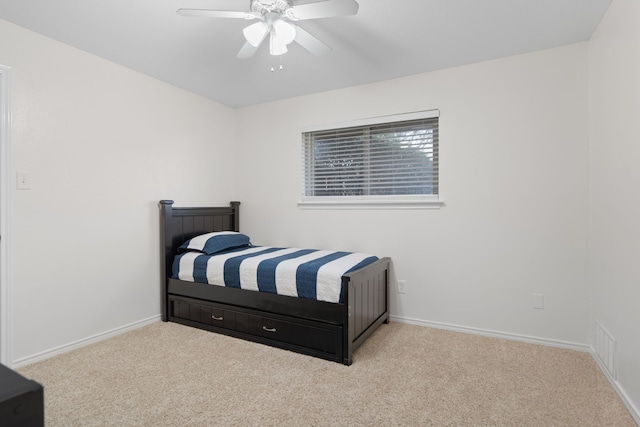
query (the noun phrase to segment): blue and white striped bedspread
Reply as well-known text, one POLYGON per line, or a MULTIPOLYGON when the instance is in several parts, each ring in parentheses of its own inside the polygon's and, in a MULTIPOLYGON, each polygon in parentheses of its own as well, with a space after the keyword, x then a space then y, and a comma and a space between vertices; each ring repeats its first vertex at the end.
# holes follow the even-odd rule
POLYGON ((173 277, 185 281, 197 282, 318 300, 336 303, 342 301, 341 277, 346 273, 373 263, 378 257, 367 254, 321 250, 253 246, 214 255, 206 255, 199 252, 187 252, 176 256, 173 265, 173 277))

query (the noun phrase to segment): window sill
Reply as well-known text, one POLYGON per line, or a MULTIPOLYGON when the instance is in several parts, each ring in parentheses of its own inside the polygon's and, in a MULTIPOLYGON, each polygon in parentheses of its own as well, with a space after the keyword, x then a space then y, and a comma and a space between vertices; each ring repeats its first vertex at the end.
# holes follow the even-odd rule
POLYGON ((313 200, 304 200, 297 202, 300 209, 322 209, 327 210, 331 209, 342 210, 371 209, 439 209, 444 205, 444 201, 440 199, 405 199, 389 200, 357 199, 343 200, 338 199, 320 200, 315 199, 313 200))

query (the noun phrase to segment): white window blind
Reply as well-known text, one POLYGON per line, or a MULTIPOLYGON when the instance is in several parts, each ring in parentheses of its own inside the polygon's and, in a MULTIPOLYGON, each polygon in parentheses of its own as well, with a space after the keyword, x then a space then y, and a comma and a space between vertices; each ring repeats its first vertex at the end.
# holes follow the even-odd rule
POLYGON ((341 199, 392 200, 438 195, 438 115, 436 110, 362 121, 356 125, 302 132, 303 171, 303 201, 329 199, 341 199))

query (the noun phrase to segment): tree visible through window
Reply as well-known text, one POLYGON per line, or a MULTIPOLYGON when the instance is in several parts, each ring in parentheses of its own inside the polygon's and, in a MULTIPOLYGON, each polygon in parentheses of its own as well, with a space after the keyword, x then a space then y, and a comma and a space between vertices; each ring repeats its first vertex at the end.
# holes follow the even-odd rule
POLYGON ((423 118, 303 133, 304 173, 303 199, 328 197, 379 198, 402 196, 415 196, 438 195, 438 117, 423 118))

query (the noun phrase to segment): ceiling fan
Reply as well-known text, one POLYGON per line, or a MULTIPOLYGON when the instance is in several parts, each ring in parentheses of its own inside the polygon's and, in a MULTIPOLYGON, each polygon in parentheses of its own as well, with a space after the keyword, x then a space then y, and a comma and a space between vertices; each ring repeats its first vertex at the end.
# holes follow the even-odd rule
POLYGON ((194 17, 231 18, 251 20, 255 19, 259 21, 244 28, 243 33, 247 40, 237 55, 238 58, 249 58, 253 56, 267 36, 269 36, 269 50, 271 55, 282 55, 288 51, 287 45, 294 41, 316 56, 322 56, 327 54, 331 51, 330 47, 306 31, 293 23, 297 21, 352 15, 357 13, 359 6, 355 0, 326 0, 303 4, 294 5, 292 0, 249 0, 249 10, 182 9, 178 9, 177 13, 183 16, 194 17))

